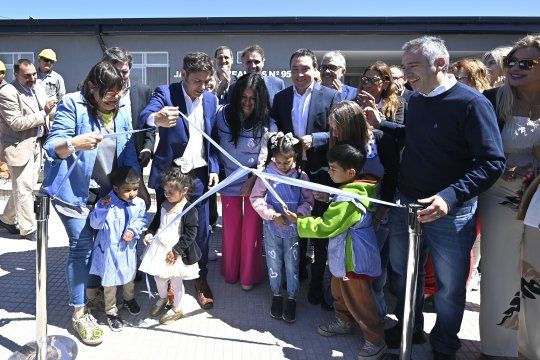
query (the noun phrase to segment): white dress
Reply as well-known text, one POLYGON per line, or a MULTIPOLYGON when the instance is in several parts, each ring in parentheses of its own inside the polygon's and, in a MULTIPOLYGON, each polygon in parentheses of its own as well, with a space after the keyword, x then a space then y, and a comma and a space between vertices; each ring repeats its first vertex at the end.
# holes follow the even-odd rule
POLYGON ((167 212, 163 206, 161 212, 160 225, 158 231, 159 235, 148 245, 143 256, 139 269, 145 273, 163 278, 180 277, 185 280, 191 280, 199 277, 199 267, 197 263, 192 265, 185 265, 179 256, 174 264, 167 264, 166 259, 167 253, 172 250, 173 246, 176 245, 179 239, 179 230, 182 225, 181 218, 174 220, 176 216, 182 212, 185 203, 178 203, 167 212), (161 229, 165 228, 172 220, 174 223, 167 227, 164 231, 160 233, 161 229))

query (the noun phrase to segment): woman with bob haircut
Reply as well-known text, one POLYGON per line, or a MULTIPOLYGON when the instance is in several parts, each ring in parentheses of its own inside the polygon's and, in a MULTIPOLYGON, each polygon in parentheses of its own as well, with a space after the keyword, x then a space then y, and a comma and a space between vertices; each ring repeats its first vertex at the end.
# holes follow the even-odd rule
POLYGON ((453 63, 450 67, 451 73, 455 76, 457 80, 481 92, 491 88, 490 81, 490 76, 487 68, 479 59, 463 59, 453 63))

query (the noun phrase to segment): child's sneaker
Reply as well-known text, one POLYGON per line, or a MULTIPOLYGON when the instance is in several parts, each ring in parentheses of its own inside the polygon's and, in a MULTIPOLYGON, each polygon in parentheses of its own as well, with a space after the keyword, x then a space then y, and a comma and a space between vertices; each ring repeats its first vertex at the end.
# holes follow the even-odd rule
POLYGON ((283 315, 283 297, 274 295, 272 298, 271 312, 270 313, 271 317, 277 319, 281 319, 283 315))
POLYGON ((286 300, 285 307, 282 317, 285 322, 291 323, 295 322, 296 318, 295 314, 296 310, 296 303, 295 299, 290 299, 290 298, 286 300))
POLYGON ((163 324, 169 324, 174 322, 178 320, 183 317, 183 314, 181 310, 177 311, 176 312, 173 308, 160 318, 160 323, 163 324))
POLYGON ((326 325, 319 325, 317 330, 320 335, 327 337, 337 335, 350 334, 352 331, 352 326, 351 322, 342 320, 336 317, 336 320, 326 325))
POLYGON ((122 330, 124 326, 124 324, 122 320, 119 315, 108 315, 107 313, 107 321, 109 326, 111 330, 116 332, 122 330))
POLYGON ((82 342, 87 345, 98 345, 102 343, 104 334, 103 330, 99 327, 95 318, 89 313, 84 313, 80 318, 76 319, 72 319, 72 326, 79 336, 82 342))
POLYGON ((357 357, 357 360, 375 360, 380 359, 386 355, 388 349, 386 344, 383 340, 382 344, 376 345, 366 340, 364 344, 357 357))
POLYGON ((123 305, 128 311, 131 315, 139 315, 141 310, 140 307, 136 301, 134 297, 133 299, 129 300, 125 300, 123 301, 123 305))
POLYGON ((157 304, 153 305, 150 311, 150 315, 153 317, 157 317, 161 315, 165 310, 169 302, 169 299, 167 298, 163 299, 159 299, 156 303, 157 304))

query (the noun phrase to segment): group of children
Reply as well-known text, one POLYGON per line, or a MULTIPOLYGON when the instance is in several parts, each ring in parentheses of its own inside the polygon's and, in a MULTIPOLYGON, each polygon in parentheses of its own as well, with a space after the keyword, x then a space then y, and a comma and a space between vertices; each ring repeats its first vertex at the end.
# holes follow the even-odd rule
MULTIPOLYGON (((270 314, 274 318, 294 322, 296 318, 296 298, 299 291, 299 256, 298 243, 300 237, 329 239, 328 262, 332 276, 331 285, 336 321, 318 327, 319 334, 326 336, 350 333, 353 322, 359 323, 365 342, 358 358, 373 359, 382 357, 386 352, 383 330, 371 288, 371 280, 380 275, 381 267, 378 246, 371 220, 373 203, 345 196, 332 196, 328 210, 319 218, 309 216, 314 202, 313 193, 307 189, 270 181, 277 197, 267 190, 261 179, 257 179, 252 189, 250 199, 254 208, 264 221, 264 243, 270 286, 273 293, 270 314), (282 272, 284 266, 285 270, 287 297, 283 298, 281 290, 282 272)), ((145 226, 145 204, 137 195, 140 176, 132 168, 120 167, 111 176, 113 191, 98 202, 90 217, 92 227, 99 230, 94 246, 91 273, 101 277, 104 289, 105 307, 109 325, 114 332, 122 329, 123 323, 116 307, 116 286, 123 285, 124 305, 131 314, 139 314, 140 308, 134 299, 133 282, 137 269, 136 240, 142 236, 145 226)), ((190 175, 182 173, 180 168, 172 167, 162 174, 162 183, 167 201, 163 205, 158 229, 151 225, 143 239, 146 246, 139 269, 154 277, 159 295, 158 301, 151 309, 151 316, 160 316, 160 323, 167 324, 182 318, 181 302, 184 291, 183 280, 196 279, 198 274, 196 235, 197 231, 197 212, 194 207, 179 217, 189 205, 189 190, 192 183, 190 175), (169 305, 168 285, 174 291, 174 301, 169 305)), ((364 153, 349 144, 338 144, 330 149, 327 155, 330 177, 343 191, 372 198, 376 197, 377 180, 361 174, 365 159, 364 153)), ((308 181, 306 173, 302 171, 302 141, 292 134, 276 133, 268 141, 268 156, 265 172, 308 181)))

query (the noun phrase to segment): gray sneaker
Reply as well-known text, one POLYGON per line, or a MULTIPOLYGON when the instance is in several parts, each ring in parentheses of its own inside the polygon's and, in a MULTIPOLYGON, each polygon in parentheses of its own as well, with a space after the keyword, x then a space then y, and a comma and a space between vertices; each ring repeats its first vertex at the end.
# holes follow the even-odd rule
POLYGON ((388 349, 386 344, 383 340, 382 344, 376 345, 366 340, 362 348, 357 356, 357 360, 375 360, 383 358, 386 354, 388 349))
POLYGON ((319 325, 317 330, 320 335, 328 337, 336 335, 350 334, 352 331, 352 323, 348 321, 344 321, 336 317, 336 320, 328 324, 324 325, 319 325))

